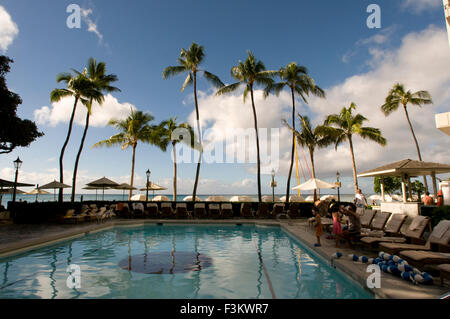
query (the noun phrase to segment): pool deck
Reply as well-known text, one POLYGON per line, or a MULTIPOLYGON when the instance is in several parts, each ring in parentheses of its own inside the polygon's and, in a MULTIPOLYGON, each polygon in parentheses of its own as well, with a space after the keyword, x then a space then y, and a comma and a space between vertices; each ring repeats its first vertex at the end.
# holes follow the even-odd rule
MULTIPOLYGON (((366 272, 368 265, 348 260, 346 256, 350 254, 363 255, 369 257, 375 257, 376 253, 370 253, 344 248, 335 248, 335 240, 326 240, 324 235, 321 239, 322 247, 313 247, 316 240, 313 229, 306 220, 253 220, 246 219, 224 220, 146 220, 116 219, 108 222, 76 225, 16 225, 12 224, 0 225, 0 257, 4 257, 48 245, 48 244, 84 236, 84 235, 120 226, 136 226, 159 223, 168 224, 251 224, 273 226, 280 226, 291 235, 296 238, 310 250, 331 263, 331 255, 337 251, 342 253, 343 257, 333 260, 333 266, 337 268, 362 286, 366 288, 366 281, 370 273, 366 272)), ((437 277, 433 286, 415 285, 392 275, 381 272, 381 288, 367 289, 373 293, 376 298, 389 299, 437 299, 450 291, 450 286, 447 281, 444 286, 440 286, 440 281, 437 277)))

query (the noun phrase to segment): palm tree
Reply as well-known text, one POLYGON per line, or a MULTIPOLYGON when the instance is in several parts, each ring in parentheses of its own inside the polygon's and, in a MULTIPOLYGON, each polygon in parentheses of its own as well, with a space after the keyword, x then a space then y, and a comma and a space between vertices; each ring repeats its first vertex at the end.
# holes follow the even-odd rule
MULTIPOLYGON (((415 105, 420 107, 423 105, 432 104, 433 102, 430 93, 427 91, 419 91, 412 93, 410 90, 406 92, 403 84, 397 83, 390 91, 386 99, 385 103, 381 107, 381 108, 386 117, 398 109, 400 105, 402 105, 413 137, 418 155, 419 161, 422 161, 422 158, 418 142, 414 132, 412 124, 410 120, 407 108, 407 104, 415 105)), ((428 188, 426 177, 424 175, 424 184, 427 192, 428 188)))
MULTIPOLYGON (((278 74, 281 80, 281 82, 274 84, 273 87, 268 87, 265 92, 266 97, 270 92, 274 92, 278 96, 281 91, 286 87, 290 88, 292 99, 292 144, 290 168, 287 181, 286 194, 286 203, 289 202, 290 184, 294 161, 295 143, 295 115, 296 111, 295 98, 295 93, 297 93, 307 105, 306 97, 311 93, 319 97, 325 98, 325 92, 315 84, 314 80, 308 75, 308 71, 306 67, 297 65, 294 61, 285 67, 280 69, 278 74)), ((303 124, 304 119, 298 114, 303 124)), ((310 123, 309 122, 308 118, 305 119, 310 123)))
POLYGON ((222 87, 217 91, 216 95, 220 95, 236 91, 241 85, 246 86, 243 93, 244 105, 249 92, 250 93, 254 120, 254 126, 256 133, 257 159, 257 172, 258 198, 259 202, 262 202, 261 189, 261 181, 260 156, 259 139, 257 118, 256 109, 254 101, 254 88, 256 84, 264 86, 264 89, 273 86, 274 82, 273 78, 277 73, 277 71, 267 71, 265 66, 262 61, 256 59, 252 53, 248 50, 248 58, 243 62, 239 60, 239 64, 231 69, 231 76, 237 80, 238 82, 222 87))
MULTIPOLYGON (((315 163, 314 157, 314 153, 317 148, 323 148, 333 144, 334 140, 332 135, 323 134, 323 126, 317 126, 316 128, 312 128, 310 120, 307 116, 303 116, 298 113, 298 116, 300 120, 301 131, 298 131, 289 125, 287 121, 283 119, 283 121, 288 128, 292 131, 294 135, 297 139, 298 143, 304 147, 307 147, 309 151, 312 168, 312 178, 316 178, 315 163)), ((314 201, 316 201, 317 193, 314 189, 314 201)))
MULTIPOLYGON (((55 89, 51 92, 50 97, 51 102, 58 102, 64 98, 69 97, 74 97, 74 104, 71 116, 69 122, 69 126, 67 135, 64 143, 60 153, 59 163, 60 173, 60 183, 63 183, 63 161, 65 150, 69 141, 71 135, 73 124, 75 114, 78 102, 80 101, 85 104, 88 102, 85 96, 90 94, 91 87, 91 83, 86 78, 85 74, 79 74, 75 76, 69 73, 62 73, 58 75, 56 80, 58 83, 62 82, 66 83, 67 88, 59 89, 55 89)), ((60 189, 58 198, 59 202, 63 202, 63 191, 64 190, 60 189)))
MULTIPOLYGON (((105 146, 107 147, 111 147, 120 145, 123 151, 129 147, 132 147, 132 156, 131 179, 130 184, 133 188, 134 181, 135 159, 135 155, 138 142, 148 143, 156 146, 165 151, 165 146, 161 142, 160 132, 156 126, 148 124, 155 119, 151 114, 131 109, 131 113, 125 120, 111 119, 107 125, 117 128, 116 129, 120 132, 106 140, 101 141, 95 144, 93 148, 105 146)), ((129 197, 131 198, 132 194, 132 190, 130 188, 129 197)))
POLYGON ((194 133, 192 128, 187 122, 181 123, 177 123, 177 118, 175 117, 162 122, 160 125, 161 133, 161 143, 165 144, 166 148, 171 142, 173 149, 174 177, 173 178, 173 198, 176 202, 177 194, 177 168, 176 149, 176 145, 181 142, 183 142, 193 147, 194 133), (187 130, 191 139, 190 141, 183 140, 182 130, 187 130))
POLYGON ((199 111, 197 93, 197 77, 198 73, 202 73, 205 79, 209 81, 213 86, 218 87, 224 86, 221 80, 215 75, 203 69, 199 68, 205 57, 204 51, 204 47, 193 42, 188 50, 182 49, 178 61, 179 65, 166 67, 163 72, 163 78, 165 79, 183 73, 187 73, 187 76, 181 88, 182 93, 186 87, 193 84, 195 108, 199 143, 200 147, 200 151, 193 191, 193 200, 195 202, 201 163, 202 153, 203 151, 201 147, 202 143, 199 111))
POLYGON ((336 150, 338 146, 345 141, 348 140, 352 159, 353 173, 354 178, 355 192, 358 188, 357 173, 354 153, 353 140, 353 135, 358 135, 364 139, 369 139, 383 146, 387 144, 386 140, 379 129, 370 127, 362 127, 363 123, 369 120, 360 114, 353 115, 352 111, 356 109, 356 104, 352 102, 349 108, 343 108, 339 114, 333 114, 328 116, 325 121, 323 126, 318 130, 318 133, 324 136, 328 136, 334 139, 335 146, 336 150))
MULTIPOLYGON (((103 62, 97 63, 97 59, 90 58, 88 62, 87 73, 88 80, 92 83, 92 93, 89 97, 89 103, 85 105, 87 110, 85 126, 80 145, 76 158, 73 175, 72 184, 72 190, 71 201, 73 202, 75 199, 76 181, 78 165, 83 148, 89 126, 89 122, 92 111, 92 104, 94 100, 100 105, 102 105, 104 101, 104 97, 103 92, 111 92, 120 91, 117 87, 111 86, 111 82, 114 82, 118 80, 117 76, 112 74, 106 76, 106 64, 103 62)), ((82 74, 79 71, 74 71, 78 74, 82 74)))

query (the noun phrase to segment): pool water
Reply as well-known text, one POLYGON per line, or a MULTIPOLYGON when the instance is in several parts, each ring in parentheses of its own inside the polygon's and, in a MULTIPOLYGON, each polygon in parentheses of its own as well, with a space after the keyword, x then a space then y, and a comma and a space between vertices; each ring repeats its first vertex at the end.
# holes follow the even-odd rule
POLYGON ((280 228, 249 225, 197 225, 193 226, 163 225, 148 225, 136 227, 119 227, 16 255, 0 259, 0 298, 116 298, 201 299, 214 298, 261 299, 330 298, 360 299, 374 298, 371 294, 332 267, 325 261, 317 257, 301 244, 280 228), (69 265, 78 265, 80 270, 80 288, 69 288, 67 282, 69 265))

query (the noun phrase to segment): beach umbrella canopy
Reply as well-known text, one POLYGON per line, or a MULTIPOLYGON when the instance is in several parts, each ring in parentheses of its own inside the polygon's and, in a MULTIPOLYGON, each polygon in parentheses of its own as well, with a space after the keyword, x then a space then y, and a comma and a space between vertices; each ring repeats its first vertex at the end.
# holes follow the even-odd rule
MULTIPOLYGON (((151 182, 149 182, 148 185, 148 190, 153 192, 153 197, 155 192, 156 191, 167 190, 167 188, 151 182)), ((147 191, 147 187, 143 187, 145 188, 141 188, 140 191, 147 191)))
MULTIPOLYGON (((301 196, 295 195, 293 195, 289 197, 289 202, 305 202, 306 200, 301 196)), ((286 200, 286 196, 284 196, 279 199, 283 202, 287 201, 286 200)))
POLYGON ((131 197, 131 201, 146 201, 146 196, 143 194, 137 194, 131 197))
POLYGON ((379 201, 383 199, 382 198, 380 195, 374 194, 376 195, 372 195, 368 198, 371 200, 375 200, 379 201))
POLYGON ((333 199, 337 201, 338 199, 339 198, 335 195, 325 195, 321 197, 320 200, 322 201, 329 200, 333 199))
POLYGON ((104 199, 104 191, 105 189, 114 187, 119 186, 119 184, 105 177, 104 177, 100 179, 89 183, 85 185, 92 187, 98 187, 98 189, 102 189, 103 191, 103 201, 104 199))
POLYGON ((170 201, 170 199, 166 196, 157 196, 153 198, 153 201, 170 201))
POLYGON ((313 202, 314 200, 314 196, 310 195, 306 197, 305 201, 308 202, 313 202))
POLYGON ((56 189, 71 188, 71 186, 58 182, 56 180, 52 182, 44 185, 38 188, 43 189, 53 189, 54 191, 54 199, 56 202, 56 189))
MULTIPOLYGON (((187 196, 182 200, 185 201, 193 201, 193 196, 187 196)), ((201 200, 200 198, 196 196, 195 199, 196 197, 196 201, 201 201, 201 200)))
POLYGON ((46 195, 51 193, 48 192, 40 189, 40 188, 36 188, 32 190, 24 194, 29 195, 46 195))
POLYGON ((294 190, 298 190, 299 189, 304 191, 308 190, 321 189, 331 189, 336 188, 336 185, 335 184, 331 184, 327 182, 312 178, 306 182, 300 185, 293 188, 294 190))
MULTIPOLYGON (((4 189, 0 190, 0 194, 13 194, 14 190, 14 188, 6 188, 8 189, 4 189)), ((25 194, 25 192, 19 189, 16 189, 16 194, 25 194)))
MULTIPOLYGON (((15 183, 13 182, 1 179, 0 180, 0 187, 14 187, 14 185, 15 183)), ((22 183, 17 182, 17 187, 30 187, 34 186, 34 184, 30 184, 22 183)))
POLYGON ((274 202, 279 202, 281 201, 280 197, 276 196, 272 197, 272 196, 267 195, 262 197, 262 202, 271 202, 276 201, 274 202))
POLYGON ((222 196, 210 196, 205 200, 208 202, 224 202, 228 201, 226 197, 222 196))
POLYGON ((123 183, 117 186, 113 187, 113 189, 122 190, 123 190, 123 200, 125 200, 125 190, 134 190, 138 189, 134 187, 130 187, 132 186, 126 183, 123 183))
POLYGON ((247 196, 234 196, 229 200, 232 202, 253 202, 253 199, 251 197, 247 196))

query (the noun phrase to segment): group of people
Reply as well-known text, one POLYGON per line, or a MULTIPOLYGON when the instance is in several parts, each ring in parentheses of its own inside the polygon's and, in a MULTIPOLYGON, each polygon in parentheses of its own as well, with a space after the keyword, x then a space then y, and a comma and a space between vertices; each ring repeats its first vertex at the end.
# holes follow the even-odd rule
MULTIPOLYGON (((434 205, 435 203, 434 199, 431 197, 429 192, 426 192, 424 197, 422 199, 422 203, 427 206, 434 205)), ((436 202, 436 204, 439 208, 440 207, 443 205, 443 194, 442 190, 439 190, 436 202)))
POLYGON ((315 218, 315 232, 317 239, 315 246, 321 246, 320 238, 323 234, 323 228, 321 220, 321 216, 331 215, 333 223, 333 233, 336 245, 337 248, 341 240, 346 242, 350 248, 351 241, 359 236, 361 231, 361 225, 360 218, 368 204, 364 195, 360 188, 356 192, 354 203, 351 203, 345 206, 338 203, 334 200, 330 202, 318 201, 313 208, 313 214, 315 218), (348 221, 348 226, 342 227, 342 217, 347 215, 348 221), (326 211, 324 215, 323 211, 323 207, 326 207, 326 211))
MULTIPOLYGON (((351 245, 351 241, 358 237, 361 231, 361 227, 360 216, 357 212, 358 208, 357 204, 353 204, 351 203, 345 206, 333 200, 328 204, 328 214, 331 214, 333 222, 333 229, 332 231, 335 239, 336 247, 338 247, 341 240, 345 241, 349 248, 351 245), (342 226, 342 216, 348 216, 348 225, 343 227, 342 226)), ((315 233, 317 240, 316 247, 320 247, 321 243, 320 239, 323 234, 323 228, 321 220, 321 215, 318 207, 315 205, 313 208, 313 212, 315 219, 315 233)))

